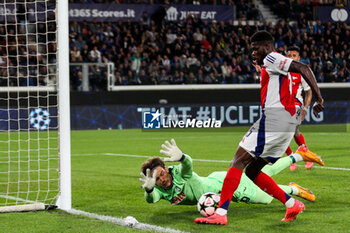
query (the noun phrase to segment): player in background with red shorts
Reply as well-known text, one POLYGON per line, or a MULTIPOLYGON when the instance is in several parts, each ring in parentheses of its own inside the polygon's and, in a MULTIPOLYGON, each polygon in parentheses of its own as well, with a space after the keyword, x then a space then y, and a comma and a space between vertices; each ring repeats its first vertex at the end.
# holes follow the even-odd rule
MULTIPOLYGON (((301 114, 301 121, 305 120, 306 110, 310 105, 312 98, 312 92, 309 86, 306 82, 302 77, 300 73, 288 73, 289 77, 292 82, 292 92, 295 97, 295 104, 297 108, 300 108, 301 114), (305 97, 303 100, 302 92, 305 91, 305 97)), ((287 48, 287 57, 299 62, 300 60, 300 51, 299 47, 295 46, 291 46, 287 48)), ((294 137, 295 142, 300 146, 303 145, 307 147, 303 134, 300 131, 298 126, 297 128, 294 137)), ((308 162, 308 160, 305 164, 305 168, 310 170, 313 165, 313 162, 308 162)), ((288 156, 292 154, 292 151, 289 145, 286 151, 286 153, 288 156)), ((290 170, 296 170, 296 163, 290 164, 290 170)))

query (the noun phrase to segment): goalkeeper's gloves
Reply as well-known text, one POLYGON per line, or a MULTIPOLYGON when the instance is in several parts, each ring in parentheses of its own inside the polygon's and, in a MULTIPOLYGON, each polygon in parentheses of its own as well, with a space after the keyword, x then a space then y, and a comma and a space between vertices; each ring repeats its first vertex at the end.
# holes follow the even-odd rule
POLYGON ((152 177, 150 174, 150 170, 149 167, 146 171, 146 175, 145 176, 143 172, 140 173, 140 177, 139 180, 142 184, 141 187, 145 189, 148 193, 150 193, 152 192, 155 185, 156 184, 157 170, 154 170, 152 177))
POLYGON ((184 155, 180 149, 178 148, 174 139, 171 139, 171 143, 168 142, 170 141, 165 141, 165 143, 160 147, 164 148, 159 152, 162 154, 169 157, 170 158, 164 158, 165 163, 166 162, 170 162, 181 161, 184 159, 184 155))

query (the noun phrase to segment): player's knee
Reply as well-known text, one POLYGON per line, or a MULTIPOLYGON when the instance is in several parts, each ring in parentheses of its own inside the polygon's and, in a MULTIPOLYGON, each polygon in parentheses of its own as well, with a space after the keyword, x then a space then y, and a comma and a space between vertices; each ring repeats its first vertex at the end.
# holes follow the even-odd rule
POLYGON ((233 168, 233 167, 239 169, 239 170, 243 170, 248 164, 252 162, 253 158, 248 152, 243 149, 244 148, 239 147, 236 152, 235 156, 232 160, 230 164, 230 167, 233 168))
POLYGON ((245 160, 237 159, 236 160, 236 156, 235 158, 231 160, 230 167, 232 168, 236 168, 243 171, 243 169, 247 166, 247 162, 245 160))

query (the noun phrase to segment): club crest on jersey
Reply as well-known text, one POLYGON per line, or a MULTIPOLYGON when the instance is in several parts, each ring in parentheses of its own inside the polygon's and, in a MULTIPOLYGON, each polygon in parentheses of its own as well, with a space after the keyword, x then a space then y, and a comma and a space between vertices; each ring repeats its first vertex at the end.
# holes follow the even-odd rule
POLYGON ((175 187, 176 191, 180 192, 181 190, 181 188, 177 186, 175 187))

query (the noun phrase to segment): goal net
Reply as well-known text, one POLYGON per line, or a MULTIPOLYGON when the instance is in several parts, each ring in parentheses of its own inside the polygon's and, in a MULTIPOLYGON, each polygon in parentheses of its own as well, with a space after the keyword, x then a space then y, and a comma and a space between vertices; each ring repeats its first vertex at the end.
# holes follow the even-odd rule
POLYGON ((41 209, 45 205, 55 205, 61 193, 60 167, 60 124, 59 86, 58 40, 57 7, 56 1, 44 0, 0 0, 0 145, 0 212, 7 211, 20 211, 31 210, 30 206, 41 209))

